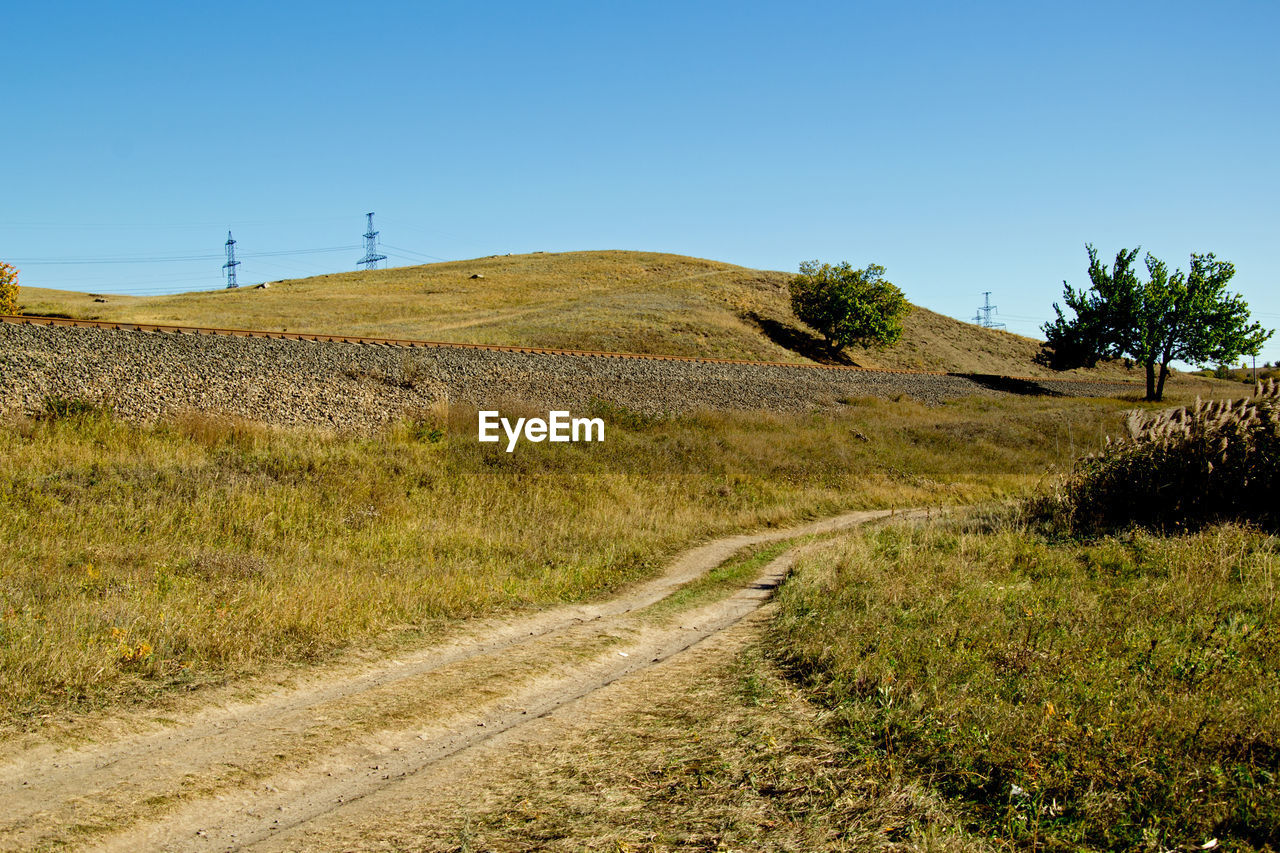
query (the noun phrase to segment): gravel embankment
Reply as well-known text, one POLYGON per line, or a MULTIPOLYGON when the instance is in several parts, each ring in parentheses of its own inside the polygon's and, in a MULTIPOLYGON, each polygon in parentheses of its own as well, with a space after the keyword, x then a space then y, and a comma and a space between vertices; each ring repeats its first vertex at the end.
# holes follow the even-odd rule
POLYGON ((1014 382, 959 376, 942 376, 496 352, 458 348, 410 349, 386 346, 22 325, 0 323, 0 412, 37 412, 47 397, 79 398, 109 405, 123 417, 146 420, 190 410, 224 413, 279 424, 312 424, 360 431, 443 402, 499 408, 505 403, 582 413, 596 399, 648 414, 708 409, 799 410, 834 406, 853 398, 906 396, 931 404, 966 395, 1008 392, 1096 396, 1133 392, 1134 386, 1122 383, 1014 382))

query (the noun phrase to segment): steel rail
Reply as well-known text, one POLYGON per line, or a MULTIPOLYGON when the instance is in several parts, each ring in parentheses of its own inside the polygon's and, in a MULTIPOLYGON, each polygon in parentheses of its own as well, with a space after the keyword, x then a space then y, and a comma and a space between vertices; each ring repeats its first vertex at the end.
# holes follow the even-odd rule
POLYGON ((223 336, 413 348, 445 349, 449 348, 526 354, 737 365, 912 375, 952 376, 966 378, 981 376, 995 379, 1034 382, 1066 382, 1090 384, 1141 384, 1134 380, 1116 379, 1112 380, 1071 377, 1041 377, 857 366, 766 361, 709 357, 545 348, 528 346, 450 342, 279 331, 257 330, 120 321, 105 321, 29 315, 0 315, 0 323, 19 325, 53 326, 190 335, 223 336))

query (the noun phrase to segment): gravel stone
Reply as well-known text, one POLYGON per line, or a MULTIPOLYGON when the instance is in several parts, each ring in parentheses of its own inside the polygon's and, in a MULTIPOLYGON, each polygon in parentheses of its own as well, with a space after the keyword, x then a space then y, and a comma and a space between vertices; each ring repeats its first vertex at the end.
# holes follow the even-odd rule
POLYGON ((501 409, 504 405, 583 412, 597 400, 650 416, 702 410, 754 410, 795 411, 836 408, 859 397, 909 398, 932 404, 965 396, 1018 392, 1101 397, 1135 391, 1135 384, 1119 382, 1085 383, 1047 379, 1017 380, 965 375, 935 375, 492 351, 446 346, 427 348, 0 323, 0 411, 32 414, 41 410, 47 397, 80 398, 110 407, 123 418, 146 421, 191 410, 225 414, 281 425, 316 425, 347 431, 366 431, 441 404, 501 409))

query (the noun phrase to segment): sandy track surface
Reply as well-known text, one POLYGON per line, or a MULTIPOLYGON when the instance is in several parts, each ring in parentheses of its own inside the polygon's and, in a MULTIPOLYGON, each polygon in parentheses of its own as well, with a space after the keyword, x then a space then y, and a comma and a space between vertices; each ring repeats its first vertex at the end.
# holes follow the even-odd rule
POLYGON ((208 707, 147 730, 80 747, 34 746, 4 757, 0 769, 0 846, 6 849, 200 850, 279 849, 279 843, 348 811, 362 813, 399 785, 421 789, 424 780, 466 761, 472 749, 556 713, 571 713, 574 703, 623 678, 643 678, 643 671, 723 632, 757 609, 790 568, 789 551, 768 564, 753 584, 691 609, 662 614, 645 610, 746 547, 848 528, 890 515, 888 511, 864 511, 790 528, 724 538, 683 553, 661 576, 609 601, 476 624, 452 639, 398 659, 318 670, 299 685, 277 689, 250 701, 208 707))

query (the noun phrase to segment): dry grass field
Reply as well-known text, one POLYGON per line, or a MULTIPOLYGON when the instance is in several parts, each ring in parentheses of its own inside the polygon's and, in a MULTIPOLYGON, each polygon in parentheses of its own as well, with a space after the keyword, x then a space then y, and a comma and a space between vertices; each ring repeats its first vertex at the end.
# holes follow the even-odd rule
MULTIPOLYGON (((1001 395, 932 405, 861 398, 832 413, 735 412, 651 418, 598 402, 609 440, 594 445, 523 445, 513 455, 475 441, 475 409, 426 411, 368 436, 278 428, 195 413, 150 424, 127 423, 83 400, 48 399, 44 415, 0 420, 0 718, 0 735, 14 742, 84 738, 87 719, 127 716, 186 694, 188 702, 354 655, 388 658, 454 632, 472 617, 523 614, 609 596, 657 574, 673 554, 700 540, 860 508, 1003 504, 1068 488, 1077 504, 1101 505, 1097 483, 1125 486, 1109 506, 1131 506, 1139 485, 1166 496, 1165 480, 1133 473, 1172 472, 1187 494, 1218 494, 1186 478, 1214 472, 1224 491, 1249 497, 1260 452, 1275 465, 1275 420, 1240 413, 1230 435, 1187 429, 1221 456, 1181 453, 1198 464, 1169 468, 1166 442, 1117 445, 1064 477, 1074 461, 1122 431, 1135 401, 1001 395), (1230 466, 1232 435, 1254 455, 1230 466)), ((1212 515, 1188 535, 1184 500, 1166 512, 1166 533, 1135 528, 1133 511, 1102 532, 1065 529, 1016 508, 928 524, 870 529, 805 545, 764 632, 759 620, 713 657, 693 656, 663 676, 670 690, 617 697, 570 728, 579 751, 554 737, 490 759, 520 770, 484 778, 482 796, 464 790, 379 826, 413 849, 866 849, 1275 849, 1280 845, 1275 793, 1280 747, 1274 535, 1212 515)), ((141 299, 23 289, 22 310, 78 317, 805 362, 819 351, 787 311, 786 275, 657 253, 586 252, 502 257, 272 283, 272 287, 141 299)), ((1036 341, 977 328, 917 307, 898 348, 850 355, 861 365, 1036 375, 1036 341)), ((655 625, 741 586, 785 545, 741 554, 652 608, 655 625)), ((358 848, 367 826, 317 839, 336 849, 358 848)), ((1171 403, 1191 403, 1186 383, 1170 386, 1171 403)), ((1190 417, 1227 411, 1193 404, 1190 417)))
POLYGON ((770 649, 814 700, 826 706, 847 758, 874 777, 919 779, 961 807, 967 824, 1016 848, 1031 850, 1172 849, 1274 850, 1280 837, 1280 808, 1275 793, 1280 770, 1280 646, 1274 624, 1280 555, 1274 535, 1229 524, 1175 537, 1132 530, 1095 539, 1064 539, 1008 517, 911 528, 885 528, 812 547, 783 591, 770 649))
POLYGON ((602 445, 524 445, 513 455, 475 441, 475 411, 436 415, 365 438, 192 417, 145 426, 124 423, 90 408, 59 405, 45 418, 0 424, 0 536, 8 545, 0 557, 0 726, 31 726, 44 715, 139 700, 156 691, 227 679, 272 664, 318 660, 340 649, 414 641, 456 620, 482 613, 548 605, 599 596, 655 572, 668 555, 702 537, 848 509, 980 501, 1029 492, 1050 467, 1120 426, 1125 405, 1116 401, 1005 397, 964 400, 938 407, 878 400, 857 401, 838 414, 717 414, 652 421, 620 410, 602 411, 610 433, 602 445))
MULTIPOLYGON (((507 256, 271 282, 268 287, 151 297, 105 296, 23 287, 20 302, 22 312, 81 318, 392 337, 446 341, 801 362, 825 358, 814 335, 790 315, 787 287, 790 273, 757 270, 678 255, 618 251, 507 256)), ((908 318, 900 344, 884 351, 849 350, 848 357, 865 366, 1022 375, 1050 375, 1033 361, 1039 342, 1003 331, 984 329, 916 306, 908 318)), ((1129 376, 1119 365, 1078 375, 1129 376)))
POLYGON ((1053 492, 1015 510, 918 527, 869 530, 809 549, 784 589, 771 647, 795 678, 834 711, 834 729, 855 759, 878 769, 879 775, 922 778, 961 807, 981 830, 1028 849, 1274 850, 1280 847, 1280 682, 1280 640, 1275 627, 1280 568, 1275 497, 1280 485, 1280 401, 1273 385, 1250 400, 1195 405, 1127 419, 1128 434, 1080 462, 1053 492))

